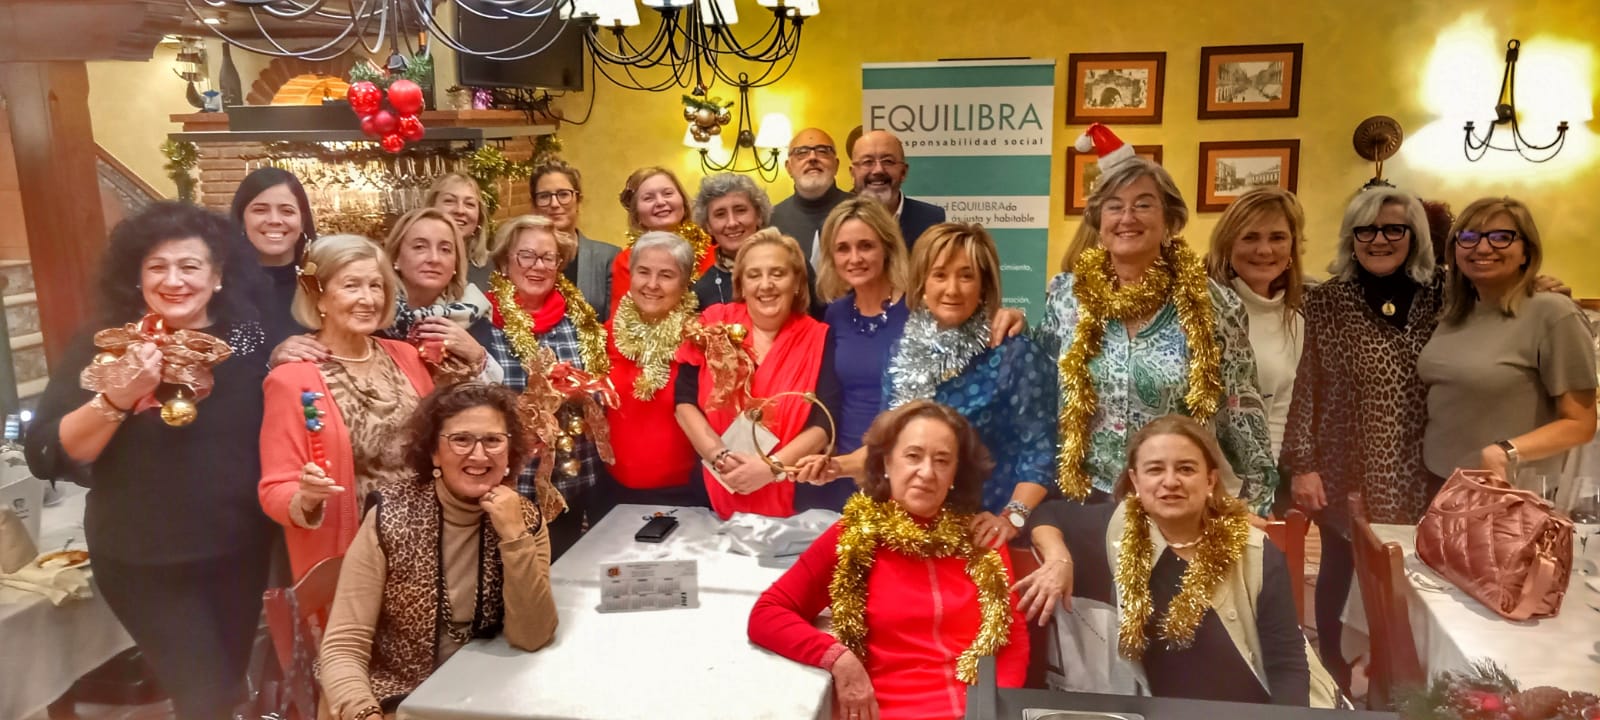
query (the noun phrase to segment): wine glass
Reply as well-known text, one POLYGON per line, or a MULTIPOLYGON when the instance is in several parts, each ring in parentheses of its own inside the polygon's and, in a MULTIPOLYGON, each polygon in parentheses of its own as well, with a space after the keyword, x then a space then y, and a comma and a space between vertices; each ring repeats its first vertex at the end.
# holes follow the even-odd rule
MULTIPOLYGON (((1581 557, 1587 557, 1589 543, 1600 530, 1600 484, 1594 477, 1582 476, 1574 478, 1572 492, 1569 498, 1571 502, 1570 517, 1575 525, 1575 533, 1578 539, 1581 557)), ((1579 563, 1585 574, 1591 574, 1596 571, 1589 562, 1579 563)))

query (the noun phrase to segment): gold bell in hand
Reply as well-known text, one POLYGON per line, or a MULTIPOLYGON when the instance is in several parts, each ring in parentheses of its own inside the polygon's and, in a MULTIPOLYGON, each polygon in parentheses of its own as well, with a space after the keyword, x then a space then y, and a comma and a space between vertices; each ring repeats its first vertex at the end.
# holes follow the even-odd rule
POLYGON ((747 330, 742 324, 734 323, 727 326, 726 331, 730 340, 736 344, 742 344, 747 335, 747 330))
POLYGON ((183 388, 179 388, 172 398, 165 401, 161 406, 160 415, 164 422, 171 427, 183 427, 192 423, 197 418, 197 407, 190 393, 183 388))

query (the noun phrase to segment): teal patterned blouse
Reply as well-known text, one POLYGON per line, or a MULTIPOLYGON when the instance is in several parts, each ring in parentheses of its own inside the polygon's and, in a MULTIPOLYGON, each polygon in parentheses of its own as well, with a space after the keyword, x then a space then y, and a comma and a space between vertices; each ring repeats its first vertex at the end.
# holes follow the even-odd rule
MULTIPOLYGON (((1173 303, 1168 303, 1131 339, 1121 321, 1108 320, 1100 354, 1090 362, 1090 372, 1099 403, 1092 418, 1084 471, 1096 488, 1110 493, 1125 464, 1127 440, 1148 422, 1169 413, 1190 414, 1184 400, 1187 390, 1188 346, 1173 303)), ((1214 418, 1203 419, 1216 433, 1222 450, 1243 485, 1240 494, 1259 515, 1270 510, 1279 476, 1271 453, 1265 406, 1257 388, 1255 362, 1248 339, 1246 316, 1241 302, 1231 290, 1209 281, 1216 322, 1216 337, 1221 353, 1222 383, 1225 395, 1214 418)), ((1047 292, 1046 313, 1037 335, 1052 345, 1058 358, 1072 343, 1078 318, 1077 301, 1073 293, 1074 277, 1068 272, 1053 277, 1047 292)))

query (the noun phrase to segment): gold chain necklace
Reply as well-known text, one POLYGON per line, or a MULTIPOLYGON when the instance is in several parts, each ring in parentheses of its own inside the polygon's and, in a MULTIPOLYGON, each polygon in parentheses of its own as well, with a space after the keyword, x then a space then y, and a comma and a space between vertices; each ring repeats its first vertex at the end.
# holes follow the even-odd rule
MULTIPOLYGON (((609 374, 610 366, 606 350, 606 333, 593 310, 570 280, 557 274, 556 291, 561 293, 567 304, 567 317, 573 323, 578 339, 580 355, 585 371, 598 377, 609 374)), ((491 291, 495 296, 504 325, 503 330, 515 354, 527 369, 541 366, 536 357, 539 349, 532 316, 516 302, 515 287, 505 275, 495 271, 490 278, 491 291)))
POLYGON ((614 342, 619 353, 637 365, 640 372, 633 384, 632 396, 644 402, 667 385, 671 378, 672 360, 686 337, 685 326, 695 319, 698 301, 694 293, 686 289, 680 302, 663 318, 652 324, 644 320, 630 294, 623 297, 615 313, 613 324, 614 342))
MULTIPOLYGON (((1158 625, 1158 634, 1174 650, 1191 646, 1200 623, 1211 606, 1211 599, 1216 589, 1241 557, 1250 534, 1250 527, 1243 512, 1232 512, 1208 519, 1196 544, 1197 550, 1182 577, 1180 588, 1158 625)), ((1119 649, 1124 658, 1135 661, 1141 659, 1148 641, 1144 629, 1154 611, 1149 584, 1155 560, 1148 519, 1136 497, 1131 495, 1124 500, 1125 519, 1115 570, 1120 620, 1119 649)))

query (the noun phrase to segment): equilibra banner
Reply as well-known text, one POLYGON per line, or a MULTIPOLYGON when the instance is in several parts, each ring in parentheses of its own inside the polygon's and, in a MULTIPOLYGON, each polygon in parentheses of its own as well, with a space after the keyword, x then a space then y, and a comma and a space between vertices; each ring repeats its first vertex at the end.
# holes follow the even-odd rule
POLYGON ((999 60, 863 65, 863 129, 890 131, 902 140, 910 167, 903 189, 905 195, 944 207, 949 220, 982 223, 995 238, 1000 253, 1004 304, 1024 310, 1035 324, 1043 317, 1045 289, 1049 278, 1048 239, 1055 97, 1055 60, 999 60))

